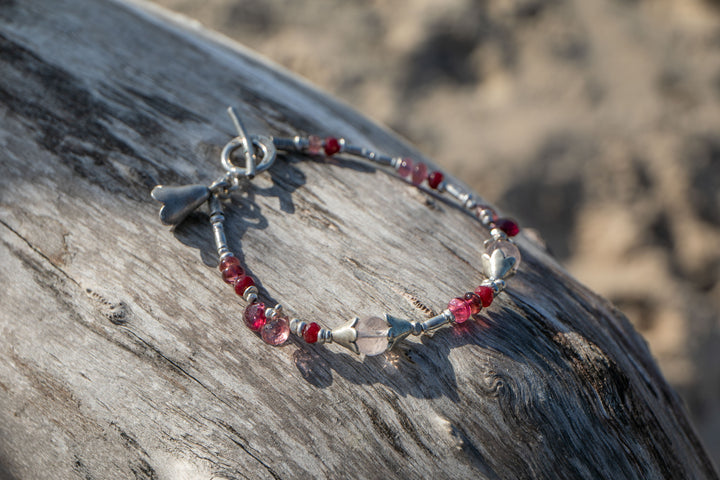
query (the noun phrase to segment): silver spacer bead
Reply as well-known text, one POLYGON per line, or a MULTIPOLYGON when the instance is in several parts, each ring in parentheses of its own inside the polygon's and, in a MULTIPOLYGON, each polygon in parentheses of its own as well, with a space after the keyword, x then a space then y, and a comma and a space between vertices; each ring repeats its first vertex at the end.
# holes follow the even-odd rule
POLYGON ((403 159, 402 157, 392 157, 391 161, 390 166, 396 170, 399 169, 403 159))
POLYGON ((478 212, 478 217, 482 224, 486 226, 490 225, 492 223, 493 219, 493 211, 487 208, 485 208, 478 212))
POLYGON ((508 238, 506 233, 498 228, 493 228, 490 232, 494 240, 507 240, 508 238))
POLYGON ((321 328, 318 334, 316 345, 317 344, 331 343, 332 341, 332 333, 331 329, 321 328))
POLYGON ((347 143, 345 139, 344 138, 340 138, 338 139, 339 151, 336 153, 340 153, 345 152, 345 150, 347 143))
POLYGON ((302 332, 305 328, 307 326, 307 322, 301 320, 296 318, 295 318, 290 321, 290 328, 291 332, 297 336, 302 336, 302 332))
POLYGON ((298 151, 303 151, 307 146, 308 145, 308 141, 302 137, 298 135, 293 138, 293 142, 294 148, 298 151))
POLYGON ((257 302, 258 298, 258 290, 256 286, 251 286, 247 288, 246 288, 244 292, 243 293, 243 297, 247 303, 253 303, 257 302))
POLYGON ((227 250, 220 254, 219 261, 221 261, 229 257, 234 257, 234 254, 228 250, 227 250))

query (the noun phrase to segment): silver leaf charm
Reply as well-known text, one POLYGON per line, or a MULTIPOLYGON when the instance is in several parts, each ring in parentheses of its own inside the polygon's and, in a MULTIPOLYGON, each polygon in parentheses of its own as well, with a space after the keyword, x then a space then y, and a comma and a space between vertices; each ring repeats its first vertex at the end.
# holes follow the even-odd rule
POLYGON ((182 222, 185 218, 208 199, 211 193, 207 186, 195 184, 197 185, 173 186, 169 186, 159 185, 153 188, 151 194, 152 198, 163 204, 160 211, 160 217, 163 224, 168 225, 177 225, 182 222))
POLYGON ((385 316, 386 321, 390 327, 388 333, 388 349, 392 349, 395 345, 403 340, 412 333, 414 333, 414 323, 409 321, 397 318, 387 314, 385 316))
POLYGON ((512 257, 506 257, 504 252, 499 248, 493 251, 491 255, 484 253, 481 258, 484 274, 490 279, 501 279, 505 277, 507 273, 511 271, 516 262, 516 258, 512 257))
POLYGON ((358 338, 358 333, 356 328, 359 321, 359 317, 356 317, 339 328, 332 330, 332 341, 350 350, 356 354, 360 353, 356 342, 358 338))

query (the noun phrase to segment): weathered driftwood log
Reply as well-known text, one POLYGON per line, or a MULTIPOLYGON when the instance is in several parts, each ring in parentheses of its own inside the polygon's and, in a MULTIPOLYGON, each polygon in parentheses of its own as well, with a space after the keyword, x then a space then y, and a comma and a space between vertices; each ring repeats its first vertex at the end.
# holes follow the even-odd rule
MULTIPOLYGON (((0 478, 717 478, 676 396, 661 376, 644 343, 619 311, 581 286, 529 237, 519 237, 524 263, 508 289, 479 320, 464 328, 446 328, 423 344, 415 342, 384 357, 363 360, 332 346, 323 349, 293 341, 281 348, 268 347, 241 324, 242 301, 219 280, 207 216, 196 214, 172 233, 160 224, 149 191, 157 183, 211 182, 219 174, 218 152, 234 131, 223 110, 235 104, 252 133, 330 132, 395 155, 418 155, 383 129, 225 40, 134 6, 87 0, 9 0, 0 5, 0 478)), ((480 281, 480 252, 487 233, 462 210, 372 167, 342 159, 334 163, 306 162, 291 154, 235 198, 227 217, 232 249, 240 252, 266 298, 279 299, 297 316, 335 327, 353 316, 384 313, 419 319, 480 281)))

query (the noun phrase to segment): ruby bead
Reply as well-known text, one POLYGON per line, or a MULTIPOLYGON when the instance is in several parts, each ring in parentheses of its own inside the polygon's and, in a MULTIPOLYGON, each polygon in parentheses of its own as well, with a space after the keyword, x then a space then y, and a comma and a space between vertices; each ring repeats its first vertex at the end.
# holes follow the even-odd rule
POLYGON ((512 237, 518 234, 520 230, 518 224, 514 220, 507 218, 500 218, 495 221, 495 227, 503 231, 507 236, 512 237))
POLYGON ((472 315, 478 314, 483 307, 482 300, 477 294, 472 292, 467 292, 464 297, 465 300, 468 304, 470 308, 472 315))
POLYGON ((412 171, 412 183, 417 186, 419 186, 426 179, 427 175, 427 167, 423 162, 419 162, 415 164, 415 165, 412 171))
POLYGON ((261 327, 261 337, 267 344, 275 346, 281 345, 287 341, 290 332, 288 320, 283 317, 276 318, 266 323, 261 327))
POLYGON ((321 329, 319 325, 315 322, 311 322, 310 324, 306 326, 302 333, 304 340, 308 343, 316 343, 318 339, 318 335, 321 329))
POLYGON ((235 291, 238 295, 243 296, 246 289, 250 287, 256 285, 252 277, 246 275, 242 275, 235 281, 234 285, 235 291))
POLYGON ((240 265, 240 262, 238 258, 233 256, 229 256, 224 258, 219 262, 219 267, 218 267, 221 272, 227 268, 232 265, 240 265))
POLYGON ((242 267, 236 264, 232 264, 225 268, 222 272, 222 276, 224 281, 229 284, 234 284, 237 280, 239 278, 244 275, 244 271, 242 267))
POLYGON ((413 167, 413 161, 409 158, 403 158, 400 162, 397 169, 398 173, 401 177, 407 177, 411 174, 413 167))
POLYGON ((482 306, 486 308, 491 305, 494 297, 494 291, 491 287, 485 286, 480 286, 475 289, 475 293, 479 296, 482 302, 482 306))
POLYGON ((437 189, 442 182, 444 178, 444 175, 440 172, 436 171, 432 171, 428 176, 428 185, 433 189, 437 189))
POLYGON ((340 151, 340 145, 338 139, 333 137, 329 137, 325 139, 324 151, 327 156, 332 156, 340 151))
POLYGON ((323 142, 321 138, 315 135, 308 136, 308 141, 307 152, 312 155, 318 155, 322 152, 323 146, 323 142))
POLYGON ((267 323, 267 319, 265 315, 265 307, 264 303, 254 303, 247 306, 244 312, 244 320, 247 327, 254 331, 258 331, 267 323))
POLYGON ((448 304, 448 308, 454 316, 456 323, 462 323, 469 319, 471 312, 471 308, 469 304, 462 298, 453 298, 448 304))

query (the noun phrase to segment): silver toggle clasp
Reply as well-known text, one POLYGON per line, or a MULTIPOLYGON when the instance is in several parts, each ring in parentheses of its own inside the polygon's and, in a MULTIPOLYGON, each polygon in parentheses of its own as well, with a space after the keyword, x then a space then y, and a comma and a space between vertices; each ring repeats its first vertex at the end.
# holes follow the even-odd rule
POLYGON ((221 162, 226 171, 237 178, 241 176, 252 178, 258 173, 260 173, 270 168, 275 160, 277 152, 272 137, 261 135, 248 135, 234 108, 229 106, 228 113, 235 125, 239 135, 226 144, 221 153, 221 162), (244 167, 237 166, 232 162, 231 155, 240 148, 246 163, 244 167), (257 164, 257 156, 256 147, 261 152, 260 162, 257 164))

